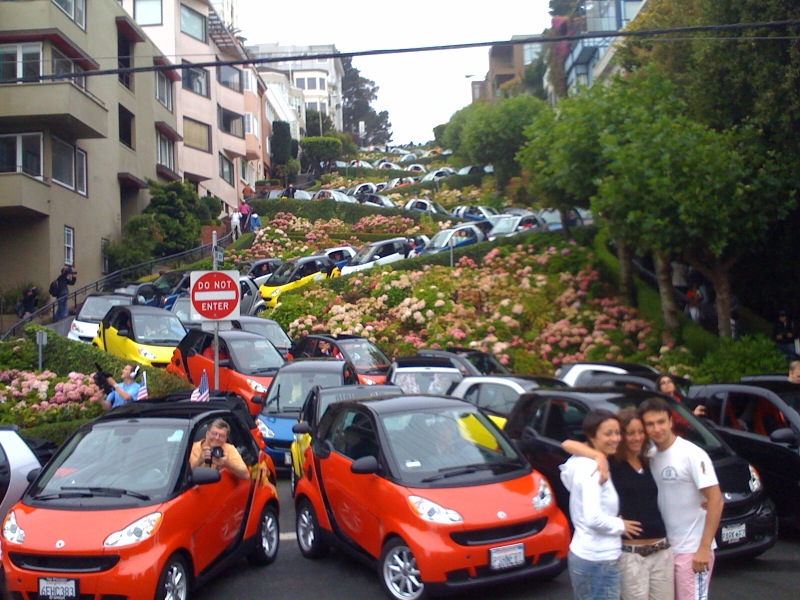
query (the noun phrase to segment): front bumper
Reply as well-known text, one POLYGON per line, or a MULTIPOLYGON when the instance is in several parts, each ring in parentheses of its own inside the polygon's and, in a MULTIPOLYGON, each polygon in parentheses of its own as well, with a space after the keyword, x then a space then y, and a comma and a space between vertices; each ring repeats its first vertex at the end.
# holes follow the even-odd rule
POLYGON ((727 514, 728 508, 724 514, 715 537, 717 545, 715 556, 721 559, 735 558, 759 555, 775 545, 778 534, 778 524, 777 513, 774 503, 766 497, 750 511, 733 514, 727 514), (744 538, 722 540, 723 532, 727 534, 738 530, 740 535, 743 527, 744 533, 744 538))

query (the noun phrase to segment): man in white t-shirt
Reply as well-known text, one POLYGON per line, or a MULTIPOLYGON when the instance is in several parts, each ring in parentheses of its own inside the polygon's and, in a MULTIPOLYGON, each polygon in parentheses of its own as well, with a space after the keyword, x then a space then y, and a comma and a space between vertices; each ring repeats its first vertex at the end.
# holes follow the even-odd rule
POLYGON ((658 504, 674 555, 675 573, 675 600, 706 600, 708 596, 708 587, 714 563, 715 536, 723 509, 723 500, 713 464, 706 452, 694 444, 674 434, 671 409, 668 403, 660 398, 650 398, 639 406, 639 413, 648 436, 655 446, 651 452, 650 465, 658 490, 658 504))
POLYGON ((241 224, 241 214, 238 209, 237 209, 232 212, 230 217, 231 223, 231 229, 233 236, 234 240, 238 239, 241 235, 240 222, 241 224))

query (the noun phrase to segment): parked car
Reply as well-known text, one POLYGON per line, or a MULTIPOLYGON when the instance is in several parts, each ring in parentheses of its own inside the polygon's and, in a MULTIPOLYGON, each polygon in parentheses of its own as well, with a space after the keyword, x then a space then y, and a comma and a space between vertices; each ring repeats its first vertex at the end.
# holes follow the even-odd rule
POLYGON ((172 312, 176 315, 187 330, 192 329, 200 329, 203 321, 192 319, 192 314, 191 299, 188 293, 185 293, 175 299, 170 310, 172 312))
POLYGON ((453 174, 452 169, 440 168, 442 169, 438 169, 430 171, 423 176, 420 181, 422 183, 434 181, 449 177, 453 174))
POLYGON ((403 170, 403 167, 391 162, 387 161, 382 161, 377 167, 378 169, 391 170, 403 170))
POLYGON ((451 229, 441 230, 432 237, 430 241, 419 253, 421 255, 449 251, 451 247, 456 248, 479 242, 484 241, 485 237, 481 230, 472 224, 464 224, 451 229))
POLYGON ((450 391, 449 395, 465 400, 491 414, 503 418, 502 422, 495 421, 502 426, 521 395, 533 390, 545 387, 567 387, 564 383, 557 379, 551 377, 514 375, 490 375, 469 376, 465 377, 450 391))
POLYGON ((42 462, 27 442, 20 436, 16 425, 0 424, 0 515, 4 516, 7 512, 21 497, 28 485, 28 474, 33 470, 41 468, 42 462))
MULTIPOLYGON (((273 199, 288 198, 286 189, 278 189, 276 190, 269 190, 267 195, 267 199, 273 199)), ((298 200, 312 200, 312 194, 304 190, 297 189, 295 188, 293 192, 293 199, 298 200)))
POLYGON ((326 255, 313 255, 302 257, 292 258, 283 263, 266 281, 260 288, 261 295, 268 307, 273 308, 277 305, 280 295, 287 291, 307 285, 311 282, 338 276, 340 271, 326 255))
POLYGON ((383 208, 397 208, 393 202, 388 197, 375 193, 362 193, 355 196, 357 202, 363 205, 368 205, 383 208))
POLYGON ((347 385, 355 385, 359 383, 354 367, 349 362, 330 358, 298 359, 285 363, 277 372, 267 392, 262 409, 257 418, 257 424, 265 443, 266 451, 278 469, 287 470, 291 468, 292 462, 290 447, 295 438, 291 428, 298 419, 302 407, 311 390, 317 385, 323 388, 347 385))
POLYGON ((219 331, 218 366, 219 382, 214 384, 214 332, 195 329, 189 331, 174 350, 171 361, 166 370, 198 386, 204 373, 210 385, 215 385, 215 389, 236 393, 247 401, 251 413, 254 417, 260 412, 264 395, 278 370, 285 362, 283 355, 275 348, 269 340, 257 334, 239 330, 227 330, 219 331))
POLYGON ((507 219, 503 219, 495 222, 487 237, 492 240, 502 237, 507 237, 536 230, 545 231, 546 227, 535 214, 521 216, 511 216, 507 219))
POLYGON ((131 305, 134 301, 134 297, 128 294, 114 293, 96 293, 87 296, 71 324, 67 337, 72 340, 90 344, 97 333, 99 323, 106 314, 113 306, 124 305, 131 305))
POLYGON ((335 202, 350 203, 356 203, 355 198, 346 194, 345 192, 338 190, 319 190, 312 195, 312 200, 323 200, 327 199, 337 201, 335 202))
POLYGON ((446 358, 457 368, 461 371, 464 376, 488 375, 493 374, 508 374, 512 372, 490 354, 473 348, 459 347, 448 347, 444 349, 435 349, 425 348, 417 350, 417 356, 428 356, 446 358))
POLYGON ((757 467, 767 493, 776 503, 779 516, 792 526, 800 529, 800 385, 788 382, 784 375, 782 381, 758 380, 736 383, 693 385, 688 390, 688 397, 703 404, 706 408, 706 418, 712 422, 720 436, 730 445, 737 454, 757 467))
POLYGON ((386 376, 386 382, 400 387, 405 394, 448 395, 454 386, 464 378, 463 373, 446 358, 426 356, 397 357, 390 366, 386 376))
POLYGON ((358 167, 370 169, 374 168, 370 162, 363 160, 358 159, 354 159, 349 162, 349 167, 358 167))
POLYGON ((329 356, 350 362, 355 369, 359 382, 367 385, 384 383, 389 366, 390 360, 375 344, 366 338, 347 334, 332 335, 326 334, 309 334, 297 341, 291 348, 288 356, 294 358, 308 358, 329 356), (326 343, 328 349, 326 354, 324 348, 326 343))
POLYGON ((282 260, 277 258, 267 258, 251 261, 243 262, 239 264, 239 269, 242 274, 251 277, 258 288, 262 285, 270 275, 278 269, 282 263, 282 260))
POLYGON ((555 505, 548 481, 529 466, 498 428, 475 407, 459 400, 430 396, 405 396, 355 402, 338 402, 327 408, 311 444, 313 456, 309 475, 298 479, 295 493, 297 542, 304 557, 319 558, 333 545, 353 550, 360 558, 375 565, 383 588, 394 600, 409 600, 435 594, 533 577, 552 578, 564 571, 570 534, 565 516, 555 505))
POLYGON ((347 400, 354 401, 372 398, 395 396, 401 395, 402 391, 399 387, 392 385, 369 385, 359 384, 324 388, 316 385, 308 395, 303 405, 297 422, 292 428, 295 438, 291 445, 290 450, 292 458, 292 491, 294 492, 297 480, 304 475, 306 464, 306 454, 319 422, 327 409, 333 403, 347 400))
POLYGON ((177 316, 168 310, 146 306, 130 305, 120 305, 111 308, 101 321, 96 336, 92 339, 92 344, 102 350, 132 362, 154 367, 164 368, 170 363, 174 349, 186 334, 186 329, 177 316))
POLYGON ((132 304, 156 307, 163 307, 164 301, 164 292, 155 287, 154 283, 150 282, 143 283, 141 282, 125 282, 116 285, 112 293, 129 296, 133 298, 132 304))
POLYGON ((366 182, 357 185, 347 191, 347 194, 357 200, 356 197, 362 194, 376 193, 376 185, 371 182, 366 182))
POLYGON ((344 245, 324 249, 318 253, 323 254, 327 256, 340 271, 357 253, 357 249, 350 245, 344 245))
MULTIPOLYGON (((559 210, 551 208, 545 208, 540 210, 537 216, 545 225, 548 231, 555 231, 563 228, 562 218, 559 210)), ((583 219, 575 208, 572 208, 567 211, 567 226, 572 227, 583 225, 583 219)))
POLYGON ((482 175, 489 172, 486 171, 484 166, 478 165, 469 165, 458 169, 459 170, 455 173, 463 176, 468 175, 482 175))
POLYGON ((269 480, 268 460, 236 413, 196 402, 158 404, 149 400, 124 405, 80 427, 42 470, 17 504, 4 516, 2 550, 5 583, 14 598, 118 598, 123 594, 144 598, 189 598, 191 589, 197 589, 216 574, 245 557, 254 565, 268 565, 276 559, 279 543, 279 502, 276 488, 269 480), (250 474, 248 482, 235 477, 230 470, 205 467, 187 468, 193 442, 204 438, 207 428, 219 417, 229 425, 228 442, 237 448, 250 474))
POLYGON ((411 249, 406 237, 397 237, 391 239, 372 242, 360 248, 341 269, 341 275, 347 275, 356 272, 366 270, 378 265, 384 265, 399 261, 407 258, 411 249))
POLYGON ((152 285, 156 288, 160 298, 159 306, 168 310, 170 309, 173 301, 181 293, 189 290, 191 283, 191 271, 187 270, 174 270, 163 273, 153 281, 152 285))
POLYGON ((464 219, 477 221, 486 219, 488 217, 500 214, 497 210, 492 207, 486 206, 477 206, 468 205, 456 207, 452 214, 455 217, 464 219))
POLYGON ((597 363, 564 363, 555 371, 555 376, 571 386, 582 386, 587 385, 591 377, 599 373, 646 375, 658 376, 658 371, 652 367, 635 363, 621 362, 599 362, 597 363))
POLYGON ((416 163, 406 166, 405 170, 412 172, 419 173, 427 173, 427 168, 424 166, 420 164, 416 163))
POLYGON ((439 215, 445 217, 450 216, 447 210, 443 208, 440 204, 434 201, 427 199, 414 198, 407 201, 403 208, 407 210, 435 215, 439 215))
POLYGON ((278 350, 285 358, 292 344, 292 341, 279 323, 273 320, 254 316, 242 316, 238 319, 234 319, 230 322, 233 328, 258 334, 268 339, 278 350))
POLYGON ((404 187, 409 185, 413 185, 417 181, 412 177, 402 177, 400 178, 395 178, 388 180, 384 189, 386 190, 399 187, 404 187))
MULTIPOLYGON (((647 398, 652 398, 655 392, 615 388, 558 388, 533 390, 522 395, 509 416, 504 430, 517 444, 533 465, 545 475, 553 485, 559 506, 566 511, 568 504, 568 493, 559 478, 559 467, 569 456, 561 449, 561 443, 567 439, 586 441, 581 429, 584 417, 591 409, 602 408, 615 412, 621 408, 638 405, 647 398)), ((687 425, 681 435, 707 452, 713 463, 720 485, 724 501, 722 518, 716 535, 717 557, 754 556, 762 553, 773 546, 777 538, 777 516, 773 502, 765 494, 758 472, 744 460, 738 457, 722 439, 684 406, 665 396, 659 396, 669 403, 674 415, 687 425)))

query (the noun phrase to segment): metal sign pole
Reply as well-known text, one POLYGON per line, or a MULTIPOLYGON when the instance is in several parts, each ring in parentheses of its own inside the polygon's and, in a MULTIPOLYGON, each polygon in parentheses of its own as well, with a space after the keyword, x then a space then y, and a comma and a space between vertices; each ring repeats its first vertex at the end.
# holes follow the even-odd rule
POLYGON ((214 325, 214 389, 217 390, 219 389, 219 322, 215 320, 214 325))
POLYGON ((212 232, 212 270, 216 270, 218 269, 216 248, 217 250, 217 233, 214 229, 212 232))

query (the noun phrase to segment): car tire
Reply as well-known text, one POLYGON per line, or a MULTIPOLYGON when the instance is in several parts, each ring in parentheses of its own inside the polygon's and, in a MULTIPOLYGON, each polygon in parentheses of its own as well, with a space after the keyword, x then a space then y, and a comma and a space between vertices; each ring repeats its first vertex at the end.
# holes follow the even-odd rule
POLYGON ((411 550, 404 541, 397 537, 387 542, 383 549, 378 563, 379 575, 382 586, 387 593, 396 600, 421 600, 428 597, 425 586, 421 579, 415 558, 411 550))
POLYGON ((170 556, 165 565, 158 580, 158 585, 156 591, 155 600, 188 600, 191 586, 191 576, 186 561, 181 555, 176 553, 170 556))
POLYGON ((320 558, 326 555, 329 548, 322 538, 322 532, 313 507, 306 498, 298 504, 296 514, 296 532, 298 545, 301 553, 305 558, 312 559, 320 558))
POLYGON ((280 539, 278 513, 272 505, 266 505, 263 510, 260 518, 257 535, 257 546, 247 557, 249 563, 258 566, 265 566, 274 562, 277 557, 280 539))

